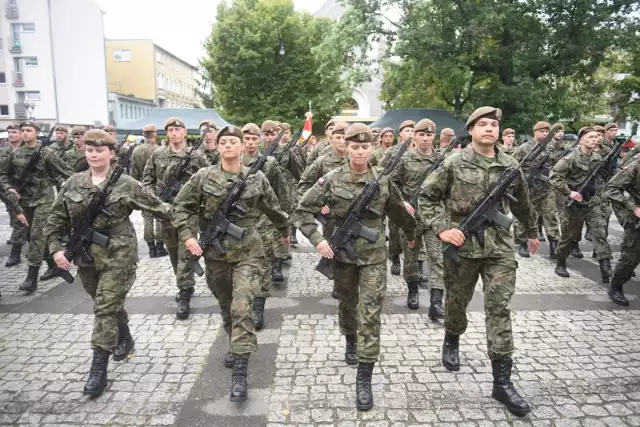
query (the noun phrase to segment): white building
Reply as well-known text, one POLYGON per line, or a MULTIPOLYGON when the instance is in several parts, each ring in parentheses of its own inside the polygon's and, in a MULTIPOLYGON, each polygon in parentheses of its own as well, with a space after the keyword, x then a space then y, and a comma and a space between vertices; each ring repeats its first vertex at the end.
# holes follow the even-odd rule
POLYGON ((108 93, 109 113, 109 124, 119 127, 143 118, 157 106, 152 100, 148 100, 136 97, 132 95, 126 95, 113 92, 108 93))
POLYGON ((7 124, 33 117, 46 128, 55 123, 86 125, 108 124, 107 84, 102 10, 93 0, 5 0, 0 20, 0 128, 4 128, 7 124))

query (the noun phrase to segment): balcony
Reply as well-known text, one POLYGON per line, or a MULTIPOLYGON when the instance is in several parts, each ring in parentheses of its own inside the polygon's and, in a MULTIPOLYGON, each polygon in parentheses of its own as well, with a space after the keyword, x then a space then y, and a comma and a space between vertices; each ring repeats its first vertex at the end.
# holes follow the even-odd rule
POLYGON ((20 119, 24 120, 28 119, 28 115, 27 110, 23 103, 15 103, 14 106, 15 115, 15 119, 20 119))
POLYGON ((13 37, 9 37, 9 49, 10 53, 14 54, 18 54, 22 53, 22 49, 21 42, 19 39, 14 39, 13 37))
POLYGON ((19 10, 17 4, 7 1, 5 4, 5 17, 10 20, 15 19, 19 19, 19 10))
POLYGON ((12 73, 12 85, 15 87, 24 87, 23 72, 21 71, 15 71, 15 69, 12 73))

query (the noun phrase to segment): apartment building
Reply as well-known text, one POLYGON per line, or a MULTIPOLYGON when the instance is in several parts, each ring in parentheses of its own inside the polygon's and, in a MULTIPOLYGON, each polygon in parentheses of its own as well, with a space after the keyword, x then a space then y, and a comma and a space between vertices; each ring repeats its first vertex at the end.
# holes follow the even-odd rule
POLYGON ((108 113, 103 21, 102 10, 93 0, 4 0, 0 16, 0 128, 5 128, 7 124, 32 118, 43 124, 43 130, 56 123, 90 125, 107 124, 108 113))
POLYGON ((108 84, 109 92, 129 94, 142 99, 154 100, 159 108, 190 108, 201 107, 201 102, 196 91, 198 85, 197 76, 197 68, 155 44, 150 40, 106 40, 106 59, 108 84))

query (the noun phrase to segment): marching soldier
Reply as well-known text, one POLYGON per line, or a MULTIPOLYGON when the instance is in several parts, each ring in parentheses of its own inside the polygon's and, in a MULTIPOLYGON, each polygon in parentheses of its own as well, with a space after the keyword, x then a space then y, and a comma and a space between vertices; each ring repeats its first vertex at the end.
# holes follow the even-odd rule
POLYGON ((288 215, 281 211, 277 199, 264 174, 260 172, 248 177, 239 202, 244 211, 233 214, 233 223, 245 229, 245 236, 239 240, 225 237, 221 243, 227 252, 223 255, 218 254, 213 247, 200 248, 193 220, 195 216, 201 224, 206 224, 214 216, 235 180, 249 172, 249 168, 241 164, 241 157, 244 146, 242 129, 234 126, 226 126, 219 130, 216 138, 221 157, 221 163, 198 171, 181 190, 174 202, 173 222, 190 253, 197 256, 204 256, 207 283, 220 305, 224 328, 230 337, 230 346, 234 359, 230 400, 236 402, 246 401, 247 395, 247 370, 249 356, 258 349, 254 323, 251 316, 251 306, 254 298, 260 291, 261 264, 264 257, 263 246, 257 227, 261 215, 265 214, 281 233, 283 244, 288 247, 288 215))
POLYGON ((402 228, 411 246, 415 233, 415 220, 408 211, 400 193, 388 176, 381 178, 379 194, 372 200, 371 207, 380 214, 360 220, 363 224, 378 231, 378 239, 374 244, 359 238, 356 245, 357 260, 352 260, 341 251, 334 254, 326 238, 318 230, 315 218, 323 209, 326 199, 331 198, 330 209, 327 213, 330 219, 339 224, 368 181, 373 180, 382 171, 370 167, 367 162, 372 150, 373 134, 367 126, 361 123, 354 123, 345 132, 349 163, 333 170, 319 180, 303 196, 295 212, 295 223, 300 230, 311 242, 323 257, 333 259, 334 280, 339 290, 339 319, 340 329, 346 340, 345 361, 348 365, 358 364, 356 384, 356 405, 358 410, 370 410, 374 404, 371 383, 373 368, 380 351, 380 317, 386 289, 386 251, 383 222, 385 214, 402 228))
POLYGON ((508 155, 513 156, 516 149, 514 145, 515 139, 515 130, 510 128, 506 128, 502 133, 502 144, 500 148, 502 152, 508 155))
MULTIPOLYGON (((11 245, 11 251, 5 265, 7 267, 12 267, 21 263, 21 259, 22 247, 27 241, 28 228, 21 222, 17 218, 17 214, 15 210, 10 207, 16 204, 11 199, 10 195, 0 190, 0 199, 6 205, 8 213, 10 217, 10 224, 12 228, 12 232, 9 240, 7 243, 11 245)), ((7 170, 9 166, 8 162, 11 153, 15 152, 22 145, 22 139, 19 125, 11 124, 7 126, 8 140, 7 146, 0 149, 0 170, 7 170)))
MULTIPOLYGON (((420 217, 431 220, 431 228, 441 241, 457 248, 460 260, 458 265, 448 257, 444 257, 444 283, 447 290, 445 308, 445 336, 443 347, 442 364, 450 371, 460 370, 459 339, 467 327, 466 309, 472 298, 479 276, 483 282, 488 353, 492 363, 493 381, 492 397, 505 405, 509 411, 519 416, 523 416, 530 412, 530 407, 518 393, 511 381, 513 342, 509 304, 515 289, 516 275, 516 262, 510 229, 492 225, 484 231, 484 245, 474 236, 465 236, 458 225, 488 193, 492 184, 496 182, 506 169, 517 165, 517 161, 495 147, 499 134, 499 124, 502 113, 500 109, 489 107, 481 107, 472 113, 465 124, 473 140, 467 147, 447 158, 442 166, 428 177, 421 193, 418 210, 420 217)), ((527 232, 532 253, 539 247, 534 212, 529 201, 529 193, 523 173, 519 177, 510 191, 512 199, 503 198, 498 210, 506 215, 511 211, 521 222, 527 232)))
POLYGON ((375 151, 380 145, 380 137, 381 129, 378 127, 372 127, 371 130, 374 136, 374 140, 372 144, 375 151))
POLYGON ((438 151, 439 154, 442 154, 446 149, 453 141, 455 137, 455 133, 452 129, 448 128, 443 128, 441 131, 439 140, 438 151))
MULTIPOLYGON (((161 201, 138 181, 123 174, 113 186, 105 204, 108 205, 110 215, 98 214, 92 226, 109 237, 108 247, 92 244, 89 248, 94 261, 90 263, 80 258, 75 259, 80 280, 85 290, 94 301, 94 311, 95 319, 91 342, 93 357, 88 379, 84 389, 84 395, 99 396, 107 386, 107 368, 110 354, 117 361, 123 360, 133 351, 134 343, 128 324, 128 315, 124 307, 126 296, 135 280, 138 259, 137 236, 129 217, 134 209, 143 210, 165 219, 170 218, 171 206, 161 201)), ((104 186, 114 171, 112 164, 115 157, 116 140, 104 130, 88 130, 83 136, 90 169, 73 175, 62 187, 53 205, 44 230, 44 236, 58 268, 67 271, 71 265, 65 256, 62 238, 68 228, 82 217, 96 191, 104 186)))
POLYGON ((78 126, 74 126, 71 131, 73 139, 73 145, 68 150, 64 151, 61 157, 69 166, 73 170, 76 172, 81 172, 87 170, 89 167, 85 154, 85 144, 84 140, 85 128, 78 126))
POLYGON ((370 157, 369 162, 371 166, 377 166, 380 162, 384 156, 387 150, 393 145, 394 137, 394 131, 391 127, 387 127, 381 130, 380 137, 380 146, 373 151, 370 157))
POLYGON ((317 159, 321 153, 326 147, 330 145, 330 139, 335 123, 333 119, 328 121, 325 125, 325 139, 320 141, 309 155, 305 164, 309 165, 313 163, 317 159))
POLYGON ((220 154, 216 146, 216 137, 217 127, 212 120, 203 120, 199 126, 199 130, 202 135, 207 126, 209 126, 209 130, 203 142, 204 154, 209 164, 212 165, 218 164, 220 160, 220 154))
POLYGON ((72 148, 73 145, 69 139, 69 131, 68 127, 61 125, 57 125, 55 131, 55 142, 51 144, 49 148, 55 153, 58 157, 63 158, 64 152, 72 148))

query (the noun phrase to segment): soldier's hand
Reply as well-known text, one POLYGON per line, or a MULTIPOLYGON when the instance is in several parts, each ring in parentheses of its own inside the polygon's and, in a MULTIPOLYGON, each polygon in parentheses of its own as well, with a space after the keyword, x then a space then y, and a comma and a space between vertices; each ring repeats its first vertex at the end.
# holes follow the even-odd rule
POLYGON ((580 202, 584 201, 582 196, 579 192, 571 191, 570 195, 569 197, 574 200, 580 202))
POLYGON ((535 254, 535 253, 540 246, 540 242, 537 238, 535 239, 528 239, 528 243, 529 251, 532 255, 535 254))
POLYGON ((640 207, 638 207, 633 210, 635 211, 633 211, 635 216, 640 218, 640 207))
POLYGON ((321 210, 321 212, 323 215, 327 215, 330 211, 330 209, 328 205, 324 205, 321 210))
POLYGON ((458 229, 450 229, 440 233, 439 237, 441 241, 451 244, 457 247, 463 246, 465 239, 464 233, 458 229))
POLYGON ((21 197, 19 193, 14 189, 10 189, 8 190, 7 191, 7 192, 12 194, 18 199, 22 198, 21 197))
POLYGON ((415 240, 414 240, 407 242, 408 246, 413 249, 415 246, 415 240))
POLYGON ((53 259, 57 266, 62 270, 66 271, 70 268, 71 264, 64 255, 64 251, 58 251, 53 254, 53 259))
POLYGON ((282 237, 281 241, 285 247, 285 248, 289 248, 291 246, 290 241, 290 237, 282 237))
POLYGON ((334 253, 326 240, 322 240, 316 247, 317 251, 325 258, 331 259, 334 257, 334 253))
POLYGON ((184 242, 187 249, 193 255, 198 256, 202 256, 203 252, 198 242, 195 238, 189 238, 184 242))
POLYGON ((16 219, 17 219, 23 224, 28 227, 29 225, 28 221, 25 216, 24 214, 18 214, 20 215, 16 215, 16 219))
POLYGON ((415 210, 411 204, 409 202, 405 201, 404 203, 407 210, 412 216, 415 216, 415 210))

